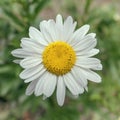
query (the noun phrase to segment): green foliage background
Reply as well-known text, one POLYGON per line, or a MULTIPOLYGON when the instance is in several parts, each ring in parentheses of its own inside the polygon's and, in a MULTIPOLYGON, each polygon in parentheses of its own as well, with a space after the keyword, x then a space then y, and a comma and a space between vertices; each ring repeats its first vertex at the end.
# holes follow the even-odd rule
POLYGON ((120 3, 119 0, 110 0, 106 2, 97 0, 60 0, 62 1, 56 0, 1 0, 0 3, 0 120, 120 120, 120 64, 120 18, 119 7, 120 3), (90 82, 89 87, 89 92, 82 95, 76 99, 68 92, 64 106, 60 107, 57 105, 55 95, 48 99, 43 102, 42 97, 28 96, 25 95, 25 90, 27 86, 19 77, 19 74, 22 70, 20 66, 15 64, 12 62, 14 58, 11 54, 11 50, 18 48, 20 43, 20 38, 28 36, 28 32, 29 26, 33 26, 38 27, 41 20, 45 19, 54 18, 58 13, 62 14, 65 18, 70 14, 78 23, 78 27, 79 27, 86 23, 91 25, 90 31, 97 33, 98 44, 97 48, 101 51, 99 55, 95 56, 102 60, 103 68, 102 72, 99 72, 102 78, 102 83, 97 84, 90 82))

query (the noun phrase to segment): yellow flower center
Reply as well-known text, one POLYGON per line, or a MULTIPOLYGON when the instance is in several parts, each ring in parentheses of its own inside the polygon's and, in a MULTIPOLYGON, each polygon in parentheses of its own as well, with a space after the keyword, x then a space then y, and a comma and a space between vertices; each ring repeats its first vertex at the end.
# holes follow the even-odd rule
POLYGON ((72 47, 68 44, 64 42, 60 41, 56 41, 56 42, 51 43, 47 46, 43 52, 42 56, 43 58, 43 63, 46 69, 50 72, 57 75, 57 76, 62 75, 63 75, 69 72, 73 66, 76 60, 76 55, 72 47))

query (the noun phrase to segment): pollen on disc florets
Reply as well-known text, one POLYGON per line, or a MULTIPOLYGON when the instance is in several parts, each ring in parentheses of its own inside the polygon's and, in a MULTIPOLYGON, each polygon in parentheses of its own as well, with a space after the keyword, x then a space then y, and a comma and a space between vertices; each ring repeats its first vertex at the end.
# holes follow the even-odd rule
POLYGON ((55 41, 57 42, 53 42, 48 45, 43 52, 42 56, 43 58, 43 63, 46 69, 50 72, 59 76, 60 75, 66 74, 66 73, 70 71, 74 64, 76 60, 76 55, 73 49, 70 45, 65 42, 59 41, 55 41))

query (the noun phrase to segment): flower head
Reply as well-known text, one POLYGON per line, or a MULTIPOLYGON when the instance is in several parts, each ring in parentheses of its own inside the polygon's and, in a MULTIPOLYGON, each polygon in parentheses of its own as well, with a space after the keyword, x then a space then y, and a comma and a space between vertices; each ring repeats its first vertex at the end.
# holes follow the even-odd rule
POLYGON ((62 16, 57 14, 56 21, 52 19, 51 19, 47 21, 43 20, 45 21, 40 22, 40 30, 36 29, 37 28, 31 27, 29 29, 29 38, 22 38, 20 46, 22 47, 20 48, 12 51, 12 55, 19 58, 13 62, 18 63, 19 63, 21 67, 25 68, 24 69, 20 74, 20 78, 24 79, 25 84, 26 83, 30 82, 26 90, 26 95, 30 95, 34 92, 35 95, 38 96, 42 95, 47 98, 51 96, 55 90, 56 86, 57 87, 56 91, 57 101, 60 106, 62 106, 64 102, 66 90, 67 87, 73 95, 78 95, 83 93, 87 88, 88 80, 99 83, 100 81, 101 83, 101 77, 96 73, 92 70, 101 70, 102 66, 100 60, 96 58, 91 57, 95 55, 99 52, 99 50, 95 48, 97 41, 95 37, 95 33, 91 33, 87 34, 87 33, 89 29, 89 25, 85 25, 75 31, 76 24, 73 20, 71 16, 67 17, 67 18, 63 23, 62 16))

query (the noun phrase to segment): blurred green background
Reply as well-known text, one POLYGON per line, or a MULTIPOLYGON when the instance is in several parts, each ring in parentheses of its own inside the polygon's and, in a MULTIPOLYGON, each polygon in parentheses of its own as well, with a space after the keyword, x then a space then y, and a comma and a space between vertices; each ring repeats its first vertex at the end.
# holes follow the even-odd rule
POLYGON ((120 58, 120 0, 0 0, 0 120, 120 120, 120 58), (97 33, 98 44, 97 46, 100 50, 99 55, 95 56, 102 60, 103 67, 102 71, 98 72, 102 78, 102 83, 98 84, 89 82, 89 93, 86 92, 78 98, 76 100, 68 91, 66 98, 65 103, 63 107, 59 107, 56 102, 55 93, 50 99, 42 100, 42 97, 28 96, 25 95, 25 90, 27 86, 19 77, 19 73, 21 72, 22 68, 12 62, 14 58, 11 54, 11 50, 18 48, 22 37, 28 37, 28 30, 29 26, 34 26, 38 28, 39 22, 45 19, 55 18, 58 13, 62 14, 65 18, 70 14, 78 23, 78 27, 79 27, 86 23, 91 25, 90 31, 97 33))

